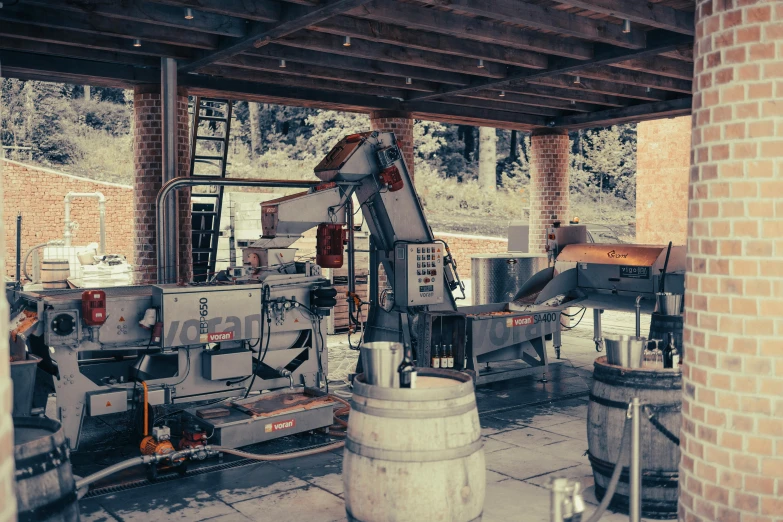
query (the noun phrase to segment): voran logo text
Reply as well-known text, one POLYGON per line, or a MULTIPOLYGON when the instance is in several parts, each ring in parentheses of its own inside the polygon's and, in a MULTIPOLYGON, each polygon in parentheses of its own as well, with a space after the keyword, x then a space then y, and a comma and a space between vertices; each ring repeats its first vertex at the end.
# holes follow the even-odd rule
POLYGON ((202 335, 207 335, 211 332, 222 336, 230 335, 232 339, 242 339, 257 338, 260 334, 261 314, 253 314, 242 317, 235 316, 219 317, 208 317, 202 315, 197 319, 190 319, 183 321, 173 320, 167 326, 164 342, 166 347, 185 346, 199 344, 206 342, 219 342, 219 340, 202 341, 202 335))
POLYGON ((607 253, 607 257, 615 259, 627 258, 629 254, 627 253, 623 253, 625 254, 618 253, 614 250, 612 250, 607 253))
POLYGON ((285 429, 289 429, 295 427, 295 419, 289 419, 291 420, 282 421, 274 423, 266 424, 265 427, 265 432, 268 433, 277 431, 285 429))

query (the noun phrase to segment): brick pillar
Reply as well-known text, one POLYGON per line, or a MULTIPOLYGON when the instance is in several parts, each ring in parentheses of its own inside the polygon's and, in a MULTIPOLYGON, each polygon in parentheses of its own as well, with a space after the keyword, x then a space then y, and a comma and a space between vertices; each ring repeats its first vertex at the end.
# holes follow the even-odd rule
POLYGON ((409 113, 390 111, 376 111, 371 113, 370 118, 371 129, 376 131, 387 132, 393 132, 395 135, 411 179, 412 181, 414 177, 414 157, 413 126, 414 122, 409 113))
POLYGON ((636 242, 643 244, 665 244, 672 240, 675 245, 686 245, 688 208, 688 185, 690 166, 691 121, 690 116, 641 122, 637 126, 636 218, 636 242))
MULTIPOLYGON (((9 521, 16 520, 15 472, 15 465, 13 449, 14 445, 14 432, 11 414, 13 408, 12 385, 9 362, 10 357, 8 323, 9 309, 5 293, 0 298, 0 353, 0 521, 9 521)), ((2 217, 3 208, 6 202, 3 198, 2 181, 2 171, 4 167, 4 162, 0 160, 0 267, 4 267, 6 254, 4 224, 2 217)))
POLYGON ((544 129, 533 132, 531 139, 530 219, 529 253, 544 253, 546 244, 546 228, 556 221, 567 224, 569 220, 569 187, 568 156, 570 143, 567 131, 550 129, 544 129))
MULTIPOLYGON (((134 164, 135 168, 134 187, 134 261, 137 285, 157 282, 156 233, 156 197, 162 185, 162 142, 161 97, 159 85, 137 86, 134 92, 134 164)), ((192 275, 190 197, 190 189, 179 189, 177 197, 178 202, 179 238, 178 260, 180 280, 190 281, 192 275)), ((188 100, 186 92, 182 91, 177 97, 178 129, 177 150, 178 156, 178 176, 188 176, 190 163, 188 100)))
POLYGON ((712 521, 771 522, 783 519, 783 290, 783 108, 781 78, 783 74, 783 2, 739 2, 698 0, 696 10, 695 65, 686 278, 683 383, 683 421, 681 433, 680 496, 679 513, 681 521, 704 522, 712 521))

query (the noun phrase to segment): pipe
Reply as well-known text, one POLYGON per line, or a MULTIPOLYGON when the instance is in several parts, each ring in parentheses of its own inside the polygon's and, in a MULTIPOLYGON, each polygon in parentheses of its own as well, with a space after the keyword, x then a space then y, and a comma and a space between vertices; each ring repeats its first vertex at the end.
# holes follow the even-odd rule
POLYGON ((136 466, 150 463, 154 460, 153 456, 140 456, 123 461, 114 465, 110 466, 77 481, 75 486, 77 491, 95 482, 120 471, 136 466))
POLYGON ((348 263, 347 269, 348 273, 348 291, 349 297, 348 301, 349 309, 349 318, 353 317, 355 310, 354 295, 355 297, 355 273, 354 246, 353 213, 352 196, 349 196, 345 204, 346 222, 348 230, 348 243, 347 247, 348 263))
POLYGON ((143 416, 143 436, 146 437, 149 435, 148 407, 148 386, 146 381, 141 381, 142 386, 143 390, 143 409, 144 407, 143 416))
POLYGON ((164 204, 171 192, 185 186, 234 186, 280 188, 312 188, 322 183, 321 181, 301 181, 254 179, 233 179, 214 176, 201 176, 197 177, 177 177, 165 183, 161 188, 156 198, 156 248, 158 283, 176 282, 176 276, 171 280, 167 280, 166 267, 170 264, 173 269, 172 273, 176 274, 178 268, 176 254, 169 260, 165 247, 168 241, 176 241, 176 233, 173 240, 167 232, 170 210, 164 204))
MULTIPOLYGON (((177 137, 178 133, 177 116, 177 59, 162 57, 161 62, 161 89, 162 141, 161 145, 162 157, 162 184, 166 183, 177 176, 177 137)), ((166 228, 166 234, 169 239, 164 246, 168 258, 176 261, 178 251, 177 228, 177 219, 173 218, 166 228)), ((178 276, 176 262, 164 267, 167 279, 171 282, 177 282, 178 276)), ((166 210, 170 216, 176 216, 177 203, 175 197, 165 202, 166 210)))
POLYGON ((16 227, 16 248, 15 255, 16 259, 15 276, 15 281, 18 289, 21 283, 21 242, 22 220, 22 215, 20 211, 17 216, 16 227))
POLYGON ((642 295, 638 295, 635 302, 636 337, 639 338, 641 337, 641 301, 643 297, 642 295))
POLYGON ((105 204, 106 200, 104 196, 101 192, 86 193, 70 192, 64 198, 65 209, 64 232, 64 246, 70 247, 72 235, 71 231, 72 225, 70 214, 71 214, 71 203, 74 198, 94 198, 98 199, 99 207, 100 239, 99 254, 106 254, 106 238, 105 219, 106 209, 105 204))
POLYGON ((630 467, 630 477, 629 522, 640 522, 641 518, 641 476, 640 453, 640 402, 638 397, 634 397, 631 404, 632 426, 631 452, 630 467))

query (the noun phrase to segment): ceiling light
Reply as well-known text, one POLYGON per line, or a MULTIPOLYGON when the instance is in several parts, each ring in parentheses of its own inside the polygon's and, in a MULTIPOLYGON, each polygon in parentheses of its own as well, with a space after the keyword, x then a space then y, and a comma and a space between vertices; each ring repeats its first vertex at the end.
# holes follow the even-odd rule
POLYGON ((575 106, 576 104, 575 100, 571 100, 570 103, 573 107, 574 104, 575 106))
POLYGON ((579 75, 575 76, 573 83, 578 85, 581 84, 581 80, 579 75))
POLYGON ((630 33, 631 31, 631 23, 629 19, 625 19, 623 22, 623 27, 622 32, 625 33, 630 33))
POLYGON ((343 46, 346 47, 350 47, 351 45, 351 37, 349 36, 345 36, 344 39, 343 46))
POLYGON ((194 17, 193 12, 191 8, 186 8, 185 10, 185 14, 184 18, 188 20, 190 20, 194 19, 194 17))
POLYGON ((279 62, 279 67, 282 68, 286 68, 286 60, 284 59, 280 59, 279 62))
POLYGON ((139 39, 134 39, 133 42, 133 47, 141 47, 141 40, 139 39))
POLYGON ((485 67, 483 59, 479 59, 478 62, 477 67, 481 69, 483 69, 485 67))
POLYGON ((500 91, 499 96, 500 97, 505 97, 506 93, 505 95, 505 91, 500 91))
POLYGON ((646 92, 649 93, 651 92, 651 87, 647 86, 649 87, 646 87, 646 92))
POLYGON ((411 85, 412 83, 412 78, 410 77, 406 77, 406 82, 405 80, 406 85, 411 85))

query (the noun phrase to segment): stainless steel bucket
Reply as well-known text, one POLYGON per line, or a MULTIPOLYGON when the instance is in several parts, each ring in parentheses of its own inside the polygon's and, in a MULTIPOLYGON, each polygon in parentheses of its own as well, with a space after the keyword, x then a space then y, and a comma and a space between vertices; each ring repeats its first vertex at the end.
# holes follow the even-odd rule
POLYGON ((635 337, 624 335, 606 335, 604 338, 606 348, 607 362, 610 364, 630 368, 641 368, 644 350, 647 344, 647 339, 643 337, 635 337))
POLYGON ((675 294, 667 292, 659 293, 656 293, 657 307, 658 313, 662 315, 679 315, 682 308, 682 301, 683 297, 682 294, 675 294))
POLYGON ((386 342, 372 342, 362 344, 361 349, 361 355, 365 378, 365 383, 376 386, 390 388, 399 388, 399 375, 397 371, 399 366, 402 361, 404 352, 402 343, 386 342))

